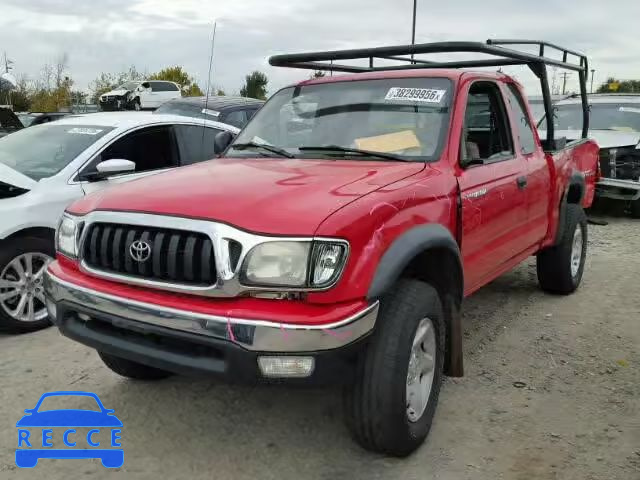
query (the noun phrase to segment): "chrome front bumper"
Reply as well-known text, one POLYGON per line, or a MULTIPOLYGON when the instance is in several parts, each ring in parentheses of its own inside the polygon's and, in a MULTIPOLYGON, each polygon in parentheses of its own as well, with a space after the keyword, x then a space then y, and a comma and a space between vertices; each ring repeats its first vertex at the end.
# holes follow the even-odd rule
POLYGON ((56 309, 60 303, 70 307, 81 321, 91 322, 102 317, 108 318, 111 323, 126 330, 128 325, 138 330, 146 325, 231 342, 247 350, 259 352, 289 353, 300 352, 316 352, 341 348, 346 346, 369 334, 374 328, 380 303, 375 302, 356 314, 331 324, 319 325, 296 325, 257 320, 203 314, 165 307, 115 296, 71 284, 46 271, 44 278, 44 286, 47 299, 47 307, 54 322, 58 322, 56 309))

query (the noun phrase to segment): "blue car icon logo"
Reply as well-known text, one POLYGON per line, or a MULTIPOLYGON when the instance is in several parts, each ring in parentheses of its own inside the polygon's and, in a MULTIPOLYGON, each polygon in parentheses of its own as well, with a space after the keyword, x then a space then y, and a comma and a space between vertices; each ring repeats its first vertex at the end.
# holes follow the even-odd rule
POLYGON ((105 408, 96 393, 75 391, 57 391, 43 394, 33 409, 25 409, 25 415, 17 422, 18 432, 18 447, 16 451, 16 466, 23 468, 35 467, 39 459, 76 459, 99 458, 105 468, 116 468, 122 466, 124 459, 123 449, 120 443, 122 422, 114 415, 114 410, 105 408), (51 397, 85 397, 89 397, 95 400, 98 410, 82 409, 67 409, 45 410, 41 408, 43 401, 51 397), (62 441, 66 448, 54 448, 53 442, 54 428, 57 436, 56 442, 62 441), (78 428, 90 428, 85 436, 78 432, 78 428), (104 430, 108 431, 108 443, 104 439, 104 430), (86 438, 87 449, 76 445, 84 443, 86 438), (104 448, 107 444, 111 448, 104 448))

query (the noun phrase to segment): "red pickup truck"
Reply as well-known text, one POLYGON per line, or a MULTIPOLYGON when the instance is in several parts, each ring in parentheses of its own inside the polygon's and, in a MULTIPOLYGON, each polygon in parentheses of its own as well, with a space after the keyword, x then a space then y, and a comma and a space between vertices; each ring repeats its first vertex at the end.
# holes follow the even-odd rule
POLYGON ((215 139, 222 158, 108 189, 75 202, 67 210, 57 231, 57 260, 49 265, 44 285, 51 319, 65 336, 97 349, 104 363, 119 375, 139 379, 160 379, 172 373, 215 375, 234 381, 344 382, 348 423, 355 438, 368 449, 400 456, 409 454, 425 440, 433 418, 443 375, 462 376, 462 332, 459 316, 463 298, 531 256, 536 254, 540 287, 555 294, 571 294, 580 284, 585 263, 588 230, 583 209, 593 201, 599 147, 586 138, 568 144, 551 133, 541 143, 520 85, 506 74, 457 68, 527 64, 540 78, 548 112, 551 107, 546 71, 548 63, 577 71, 585 94, 587 59, 563 48, 563 62, 544 57, 544 49, 560 47, 539 42, 540 55, 530 55, 496 43, 456 42, 271 57, 272 65, 350 73, 305 81, 278 91, 235 139, 223 133, 215 139), (462 62, 430 62, 411 55, 454 51, 473 52, 494 57, 462 62), (339 63, 367 58, 368 66, 339 63), (579 64, 566 61, 570 55, 578 55, 579 64))

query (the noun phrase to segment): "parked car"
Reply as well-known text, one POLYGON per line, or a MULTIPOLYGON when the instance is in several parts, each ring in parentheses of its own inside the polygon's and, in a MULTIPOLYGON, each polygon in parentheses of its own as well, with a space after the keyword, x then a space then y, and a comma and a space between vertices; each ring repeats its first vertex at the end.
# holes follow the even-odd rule
POLYGON ((0 138, 15 132, 24 128, 19 118, 10 108, 0 107, 0 138))
POLYGON ((251 98, 235 96, 210 96, 208 99, 202 95, 201 97, 185 97, 172 100, 164 104, 157 109, 155 113, 182 115, 199 118, 206 118, 230 124, 242 129, 244 126, 263 105, 264 101, 251 98))
POLYGON ((149 113, 116 112, 67 117, 59 121, 24 129, 0 140, 0 264, 0 329, 16 332, 35 330, 48 325, 41 282, 45 266, 54 255, 54 232, 64 208, 73 200, 110 185, 124 182, 184 165, 192 164, 215 157, 213 143, 215 135, 221 132, 238 133, 235 127, 217 122, 197 120, 175 115, 153 115, 149 113))
MULTIPOLYGON (((278 91, 233 141, 227 133, 217 135, 217 150, 227 149, 220 160, 148 178, 78 200, 68 207, 57 232, 57 260, 49 264, 45 279, 48 310, 62 334, 96 349, 106 366, 123 377, 158 380, 174 372, 222 376, 238 381, 345 382, 348 426, 365 448, 398 456, 408 455, 424 441, 432 424, 443 374, 462 374, 461 299, 535 254, 539 282, 544 291, 569 295, 581 285, 587 251, 587 223, 583 210, 593 199, 598 146, 587 138, 567 145, 555 141, 552 130, 541 144, 518 81, 501 73, 465 70, 461 67, 488 66, 487 59, 444 62, 448 69, 409 55, 458 51, 494 55, 496 65, 527 64, 544 80, 547 63, 580 72, 585 95, 586 56, 574 64, 478 42, 455 42, 277 56, 270 59, 271 65, 359 73, 308 80, 278 91), (397 70, 375 65, 376 57, 407 59, 397 70), (489 109, 468 128, 469 105, 483 105, 489 109)), ((535 52, 560 47, 535 42, 535 52)), ((561 48, 563 58, 575 53, 561 48)))
POLYGON ((100 96, 99 101, 100 108, 104 111, 123 110, 127 109, 138 110, 147 110, 157 108, 164 103, 170 100, 181 97, 181 93, 180 86, 174 82, 154 80, 140 82, 134 81, 126 82, 113 90, 105 93, 100 96))
MULTIPOLYGON (((626 202, 633 217, 640 218, 640 94, 594 94, 589 96, 590 114, 590 122, 589 137, 595 140, 600 147, 600 172, 602 177, 597 184, 597 197, 609 198, 626 202)), ((554 111, 554 123, 556 130, 556 136, 563 136, 569 139, 574 139, 578 137, 577 127, 580 121, 581 113, 580 98, 574 96, 556 104, 554 111)))

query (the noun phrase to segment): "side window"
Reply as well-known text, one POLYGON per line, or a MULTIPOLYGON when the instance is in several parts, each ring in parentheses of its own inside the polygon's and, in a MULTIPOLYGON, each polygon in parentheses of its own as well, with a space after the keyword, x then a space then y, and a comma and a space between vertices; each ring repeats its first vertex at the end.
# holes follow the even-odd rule
POLYGON ((151 89, 152 92, 157 92, 162 91, 161 82, 149 82, 151 89))
POLYGON ((215 158, 214 143, 215 136, 223 130, 208 127, 189 125, 174 125, 180 150, 181 166, 188 165, 215 158))
POLYGON ((501 160, 512 156, 514 152, 512 138, 505 106, 501 93, 497 85, 492 82, 479 82, 472 85, 469 93, 465 115, 465 120, 462 143, 462 152, 461 159, 463 163, 501 160))
POLYGON ((225 115, 224 119, 222 121, 225 123, 241 128, 247 123, 247 119, 243 110, 235 110, 225 115))
POLYGON ((258 110, 258 108, 256 108, 254 109, 246 110, 247 119, 250 120, 255 114, 258 110))
POLYGON ((171 126, 162 126, 142 129, 130 133, 119 139, 105 149, 92 163, 88 171, 95 169, 95 165, 99 162, 111 159, 124 159, 132 161, 136 164, 136 173, 177 166, 177 151, 171 126))
POLYGON ((515 129, 520 141, 521 153, 526 154, 534 153, 536 145, 535 138, 530 120, 526 110, 524 102, 518 90, 513 84, 508 84, 508 100, 516 125, 514 125, 515 129))
POLYGON ((179 90, 178 86, 170 82, 166 82, 167 87, 167 91, 179 91, 179 90))

